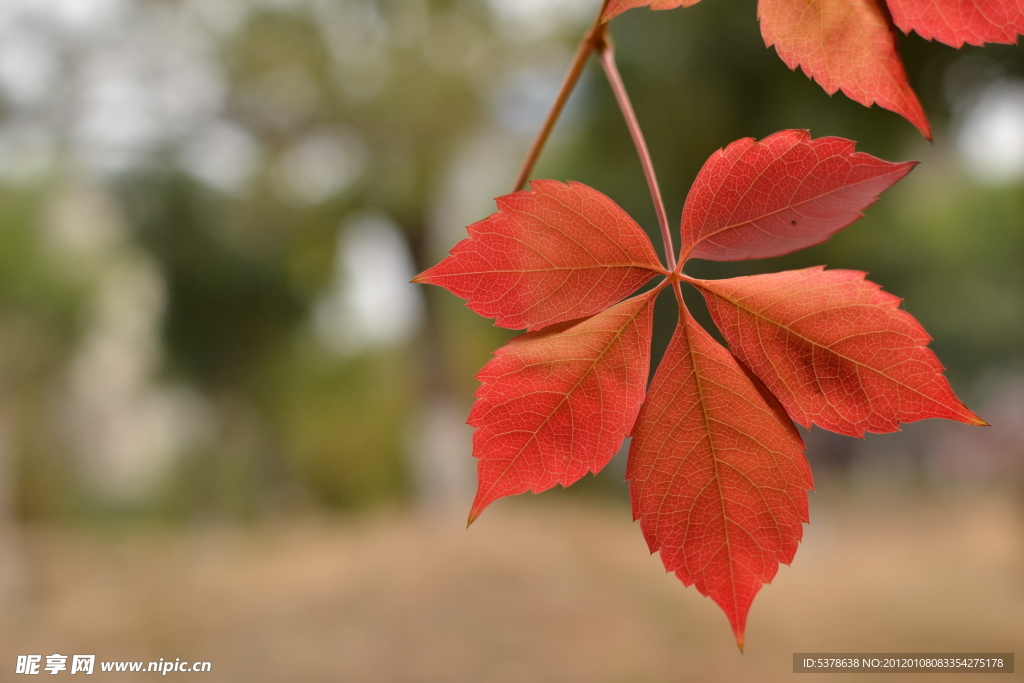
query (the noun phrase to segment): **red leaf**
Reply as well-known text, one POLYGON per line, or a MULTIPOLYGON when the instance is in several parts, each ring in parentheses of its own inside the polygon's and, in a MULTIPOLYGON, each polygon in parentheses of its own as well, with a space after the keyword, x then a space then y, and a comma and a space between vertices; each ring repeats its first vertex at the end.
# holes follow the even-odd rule
POLYGON ((602 16, 602 21, 608 21, 614 17, 630 9, 647 6, 654 10, 663 10, 672 9, 680 7, 688 7, 696 4, 701 0, 610 0, 602 16))
MULTIPOLYGON (((918 99, 910 86, 897 49, 895 33, 882 0, 759 0, 758 13, 766 46, 774 46, 782 59, 792 69, 800 67, 830 95, 841 89, 850 98, 866 106, 875 104, 900 114, 914 125, 926 138, 931 139, 930 126, 918 99)), ((905 32, 915 30, 922 35, 959 47, 964 41, 976 44, 983 42, 1015 43, 1015 34, 1024 31, 1024 11, 1019 0, 888 0, 895 22, 905 32)), ((660 10, 693 5, 698 0, 611 0, 601 19, 606 21, 629 9, 645 6, 660 10)))
POLYGON ((812 140, 806 130, 786 130, 757 142, 750 138, 742 139, 713 154, 702 168, 688 194, 682 221, 681 261, 688 257, 725 261, 778 256, 822 242, 862 216, 861 211, 874 202, 879 194, 908 173, 915 162, 893 164, 854 150, 854 143, 841 138, 829 137, 812 140))
MULTIPOLYGON (((800 67, 830 95, 841 89, 850 98, 866 106, 875 104, 905 116, 926 138, 931 139, 930 127, 919 101, 910 86, 897 50, 893 23, 905 33, 916 32, 927 40, 934 39, 959 49, 963 44, 1016 43, 1018 34, 1024 33, 1024 0, 884 0, 801 0, 759 0, 758 13, 766 46, 775 46, 779 55, 792 70, 800 67)), ((660 10, 691 6, 700 0, 611 0, 601 18, 606 21, 630 9, 645 6, 660 10)))
MULTIPOLYGON (((719 281, 696 280, 658 265, 646 236, 611 200, 581 185, 536 181, 532 190, 499 199, 499 213, 475 225, 449 258, 417 279, 442 285, 470 299, 469 305, 507 325, 549 326, 513 339, 477 375, 482 382, 470 418, 480 481, 470 523, 497 497, 567 485, 606 466, 628 432, 635 434, 627 468, 634 513, 651 549, 660 553, 666 568, 713 599, 725 610, 741 648, 749 606, 761 586, 773 578, 780 562, 790 563, 801 537, 811 476, 793 420, 856 436, 898 429, 899 423, 933 416, 985 424, 955 398, 919 324, 860 273, 820 268, 719 281), (654 300, 661 289, 682 280, 698 287, 736 356, 720 347, 684 310, 645 402, 654 300), (605 308, 658 273, 668 276, 656 289, 605 308), (591 317, 565 321, 584 312, 591 317)), ((913 164, 891 164, 854 151, 854 143, 836 138, 813 140, 804 131, 784 131, 759 142, 743 139, 712 156, 687 198, 682 255, 723 260, 779 255, 821 241, 856 219, 879 193, 907 173, 913 164)))
POLYGON ((513 193, 496 199, 499 212, 468 227, 469 237, 458 243, 445 260, 416 277, 414 281, 443 286, 466 301, 472 310, 506 328, 535 330, 551 324, 593 315, 629 295, 663 269, 645 232, 620 208, 606 196, 582 184, 541 180, 531 181, 532 190, 513 193))
POLYGON ((530 491, 541 492, 559 484, 567 487, 590 471, 599 472, 617 451, 631 429, 644 397, 649 367, 654 291, 625 301, 583 321, 567 323, 517 337, 499 351, 477 376, 482 383, 468 421, 474 427, 473 452, 478 461, 478 492, 470 514, 470 523, 496 498, 530 491))
POLYGON ((927 138, 931 138, 930 127, 918 99, 910 87, 896 48, 895 36, 883 11, 875 0, 759 0, 758 13, 766 46, 775 46, 779 55, 792 70, 800 66, 807 75, 817 81, 830 96, 840 89, 850 98, 866 106, 876 103, 905 117, 927 138))
POLYGON ((1016 43, 1018 34, 1024 33, 1024 4, 1019 0, 887 0, 895 24, 904 32, 908 33, 913 30, 926 39, 934 39, 959 49, 965 42, 972 45, 981 45, 985 43, 1016 43))
POLYGON ((739 646, 743 647, 746 616, 757 590, 775 576, 779 563, 791 563, 802 535, 802 523, 808 521, 806 490, 812 488, 811 471, 802 453, 804 444, 790 422, 767 404, 735 358, 684 313, 657 372, 636 425, 627 472, 634 514, 652 552, 659 552, 666 569, 719 604, 728 616, 739 646))
POLYGON ((713 318, 735 354, 773 391, 793 419, 808 428, 812 423, 839 433, 860 437, 867 431, 880 433, 898 431, 900 423, 936 417, 978 425, 986 424, 957 399, 942 373, 943 367, 926 345, 931 339, 917 321, 898 307, 901 301, 865 279, 862 272, 817 268, 715 281, 698 281, 713 318))

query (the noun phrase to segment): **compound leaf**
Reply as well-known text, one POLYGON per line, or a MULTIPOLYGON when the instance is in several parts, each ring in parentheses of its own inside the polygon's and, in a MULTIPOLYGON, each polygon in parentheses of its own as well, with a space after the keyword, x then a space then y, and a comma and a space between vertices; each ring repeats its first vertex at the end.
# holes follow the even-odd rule
MULTIPOLYGON (((981 426, 985 424, 955 397, 920 325, 860 272, 818 268, 714 281, 699 280, 661 267, 644 232, 610 198, 580 184, 534 181, 531 189, 498 199, 499 213, 469 227, 470 236, 416 281, 439 284, 468 299, 468 306, 506 326, 532 329, 501 348, 477 376, 481 382, 470 417, 480 485, 470 513, 470 523, 496 498, 568 484, 607 465, 627 434, 633 434, 627 470, 634 514, 652 551, 659 552, 666 568, 716 601, 725 610, 741 649, 748 610, 757 592, 793 557, 808 518, 806 491, 813 485, 794 420, 854 436, 898 430, 900 423, 936 416, 981 426), (654 300, 669 285, 681 300, 681 283, 697 286, 732 352, 719 345, 681 307, 679 323, 647 394, 654 300), (658 273, 667 277, 654 290, 621 300, 658 273)), ((860 212, 913 167, 912 163, 892 164, 855 151, 853 142, 837 138, 812 139, 805 131, 789 130, 758 141, 743 139, 712 155, 688 195, 682 226, 681 265, 690 257, 729 260, 775 256, 820 242, 860 217, 860 212)), ((611 9, 640 3, 620 0, 611 9)))

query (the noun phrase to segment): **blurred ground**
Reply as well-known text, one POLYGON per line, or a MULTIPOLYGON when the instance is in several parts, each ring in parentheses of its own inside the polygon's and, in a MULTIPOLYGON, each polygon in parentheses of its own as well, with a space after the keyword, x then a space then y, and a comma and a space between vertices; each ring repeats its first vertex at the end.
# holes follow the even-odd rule
MULTIPOLYGON (((205 681, 588 682, 791 680, 792 652, 1023 652, 1024 628, 1024 507, 1019 495, 989 492, 949 497, 859 493, 822 500, 812 493, 812 523, 792 568, 785 567, 756 600, 750 617, 746 654, 737 653, 726 620, 715 605, 663 572, 658 558, 650 556, 626 508, 571 499, 562 492, 498 503, 467 532, 458 517, 389 511, 356 518, 318 516, 244 527, 178 529, 27 526, 23 534, 25 597, 0 613, 0 659, 6 669, 18 654, 95 653, 98 660, 189 659, 213 662, 205 681)), ((139 680, 153 675, 96 673, 98 680, 139 680)), ((957 675, 954 681, 1011 679, 957 675)), ((874 674, 872 682, 896 679, 874 674)))

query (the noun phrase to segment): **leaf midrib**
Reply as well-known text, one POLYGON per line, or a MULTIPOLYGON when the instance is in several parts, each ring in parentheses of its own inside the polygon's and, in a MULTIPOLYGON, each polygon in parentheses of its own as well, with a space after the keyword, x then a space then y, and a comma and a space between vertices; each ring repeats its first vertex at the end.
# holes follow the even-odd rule
MULTIPOLYGON (((701 375, 691 337, 690 321, 685 319, 681 322, 686 326, 687 348, 694 371, 694 378, 699 397, 701 409, 709 444, 714 471, 714 477, 721 503, 723 524, 724 543, 728 557, 729 578, 733 611, 736 609, 736 584, 729 530, 729 518, 726 507, 725 493, 722 487, 718 458, 711 427, 701 375)), ((681 311, 683 317, 689 314, 681 311)))

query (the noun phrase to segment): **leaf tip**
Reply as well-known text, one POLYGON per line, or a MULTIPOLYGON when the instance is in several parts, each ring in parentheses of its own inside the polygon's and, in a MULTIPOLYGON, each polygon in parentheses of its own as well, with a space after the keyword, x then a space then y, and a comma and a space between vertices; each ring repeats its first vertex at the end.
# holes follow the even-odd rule
MULTIPOLYGON (((477 495, 471 507, 467 520, 467 529, 478 519, 484 510, 495 499, 484 500, 479 489, 477 495)), ((475 454, 474 452, 474 457, 480 457, 475 454)))
POLYGON ((992 426, 962 403, 960 405, 963 410, 963 417, 957 421, 973 426, 989 427, 992 426))
POLYGON ((436 273, 444 263, 450 260, 452 256, 448 256, 440 262, 421 272, 411 279, 410 283, 425 284, 434 284, 433 279, 436 273))
POLYGON ((908 111, 904 112, 894 108, 891 109, 902 116, 916 128, 928 142, 933 143, 933 136, 930 123, 915 95, 913 102, 908 111))
POLYGON ((909 161, 894 163, 893 165, 898 176, 886 189, 905 177, 918 166, 921 162, 917 160, 911 160, 909 161))
MULTIPOLYGON (((727 615, 731 624, 737 646, 741 654, 744 652, 745 644, 745 630, 747 613, 742 612, 740 613, 727 615)), ((749 611, 749 603, 746 609, 749 611)))

